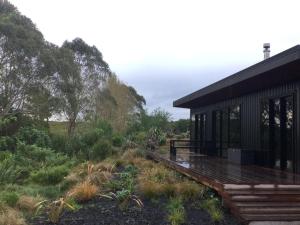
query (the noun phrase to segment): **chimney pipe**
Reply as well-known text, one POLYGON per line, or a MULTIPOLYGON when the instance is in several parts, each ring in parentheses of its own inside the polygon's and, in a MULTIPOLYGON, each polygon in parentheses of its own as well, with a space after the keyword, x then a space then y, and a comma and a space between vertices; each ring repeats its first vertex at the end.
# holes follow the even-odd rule
POLYGON ((263 45, 264 51, 263 49, 264 55, 264 59, 266 59, 270 57, 270 43, 264 43, 263 45))

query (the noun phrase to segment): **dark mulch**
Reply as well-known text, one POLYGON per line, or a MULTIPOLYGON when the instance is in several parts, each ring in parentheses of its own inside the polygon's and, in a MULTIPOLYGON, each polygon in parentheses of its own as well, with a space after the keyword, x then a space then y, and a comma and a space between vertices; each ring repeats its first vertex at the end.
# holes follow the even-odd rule
MULTIPOLYGON (((59 225, 164 225, 169 224, 167 221, 167 213, 165 207, 167 200, 163 198, 154 201, 148 200, 143 200, 144 206, 142 209, 132 204, 125 210, 121 210, 118 205, 117 201, 104 198, 97 198, 82 205, 82 206, 78 211, 74 212, 67 211, 63 213, 59 225)), ((209 214, 191 204, 185 206, 186 210, 186 225, 216 225, 211 220, 209 214)), ((53 225, 48 220, 45 214, 30 221, 30 224, 35 225, 53 225)), ((225 225, 236 225, 240 224, 228 213, 225 213, 225 220, 218 224, 225 225)))

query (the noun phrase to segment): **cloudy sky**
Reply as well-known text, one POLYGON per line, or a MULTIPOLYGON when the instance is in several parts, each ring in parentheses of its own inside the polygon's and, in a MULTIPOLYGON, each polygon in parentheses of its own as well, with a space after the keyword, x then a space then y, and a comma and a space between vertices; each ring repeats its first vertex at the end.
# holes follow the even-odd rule
POLYGON ((211 0, 207 1, 197 0, 91 0, 9 0, 25 15, 31 18, 48 41, 61 45, 64 40, 71 40, 77 37, 82 37, 89 45, 96 45, 103 54, 104 58, 124 82, 135 87, 147 100, 147 106, 150 111, 155 108, 160 107, 172 113, 174 119, 188 117, 188 110, 172 108, 172 102, 176 99, 262 60, 263 56, 262 47, 264 42, 271 42, 271 56, 300 43, 300 31, 299 27, 300 15, 299 11, 300 1, 296 0, 277 1, 259 0, 225 0, 211 0))

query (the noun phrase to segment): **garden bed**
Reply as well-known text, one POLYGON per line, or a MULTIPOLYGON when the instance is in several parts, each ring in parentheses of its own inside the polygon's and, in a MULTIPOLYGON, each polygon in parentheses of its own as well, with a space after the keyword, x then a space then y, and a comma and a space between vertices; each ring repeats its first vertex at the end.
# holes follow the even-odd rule
MULTIPOLYGON (((82 208, 75 212, 68 211, 63 214, 58 225, 128 225, 160 225, 171 224, 167 219, 168 215, 166 208, 168 199, 162 198, 155 200, 142 200, 145 207, 140 208, 132 204, 125 210, 120 209, 117 201, 103 198, 96 198, 82 205, 82 208)), ((184 224, 189 225, 200 225, 198 224, 212 225, 216 224, 211 219, 210 215, 205 211, 197 207, 194 202, 189 202, 185 204, 186 214, 186 219, 184 224)), ((48 220, 46 216, 42 216, 34 219, 30 224, 35 225, 53 225, 53 223, 46 221, 48 220)), ((235 225, 239 224, 230 214, 226 213, 224 215, 224 219, 218 224, 235 225)))
MULTIPOLYGON (((235 225, 239 224, 235 219, 226 209, 221 206, 221 202, 217 195, 211 190, 206 187, 191 180, 161 165, 145 159, 135 150, 129 150, 119 157, 100 163, 88 167, 84 177, 81 174, 81 181, 88 182, 92 185, 97 185, 98 189, 97 194, 86 196, 75 187, 69 191, 69 196, 73 196, 79 202, 77 210, 63 210, 57 223, 55 224, 64 225, 95 225, 108 224, 112 225, 123 224, 133 225, 160 224, 187 224, 191 225, 195 224, 222 224, 235 225), (78 193, 75 195, 71 193, 78 193)), ((54 223, 49 221, 49 209, 35 218, 28 222, 33 225, 49 225, 54 223)), ((78 171, 71 176, 74 178, 78 171)))

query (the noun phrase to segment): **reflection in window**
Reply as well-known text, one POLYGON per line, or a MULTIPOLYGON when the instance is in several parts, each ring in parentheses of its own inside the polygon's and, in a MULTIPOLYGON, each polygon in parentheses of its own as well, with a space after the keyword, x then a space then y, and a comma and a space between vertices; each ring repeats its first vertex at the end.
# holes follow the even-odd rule
POLYGON ((240 106, 238 105, 239 106, 230 107, 229 112, 229 141, 230 147, 237 148, 239 148, 241 143, 241 129, 240 110, 240 106))
POLYGON ((269 116, 270 118, 269 111, 269 100, 263 100, 261 103, 261 125, 260 123, 261 131, 261 146, 262 150, 268 150, 269 148, 269 139, 270 135, 269 130, 269 116))
POLYGON ((200 114, 200 145, 201 147, 205 146, 206 136, 206 114, 200 114))
POLYGON ((286 153, 287 151, 286 160, 287 160, 286 163, 287 170, 293 171, 293 157, 294 159, 293 152, 293 113, 293 96, 290 96, 286 98, 286 140, 286 153))

